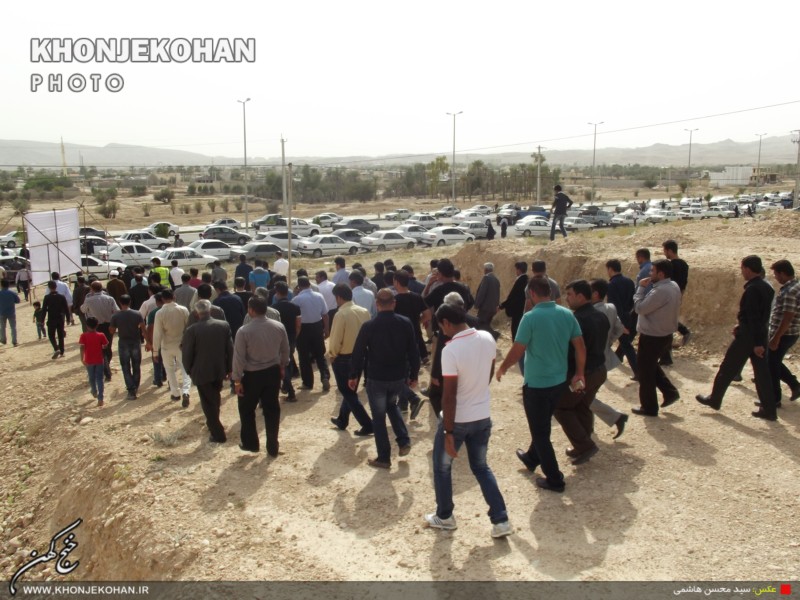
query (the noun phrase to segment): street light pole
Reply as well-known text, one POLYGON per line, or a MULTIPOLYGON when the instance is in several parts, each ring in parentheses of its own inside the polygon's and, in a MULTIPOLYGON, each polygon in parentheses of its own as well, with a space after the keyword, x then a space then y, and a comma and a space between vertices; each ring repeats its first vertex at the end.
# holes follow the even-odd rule
POLYGON ((692 140, 693 132, 700 130, 696 128, 694 129, 685 129, 683 130, 690 133, 689 148, 688 164, 687 169, 687 187, 686 185, 687 197, 688 195, 688 191, 691 177, 690 173, 691 167, 691 160, 692 140))
POLYGON ((757 164, 756 175, 757 193, 761 185, 760 184, 761 177, 760 170, 761 150, 762 144, 762 140, 763 136, 767 135, 766 133, 754 134, 759 137, 758 157, 757 164))
POLYGON ((798 198, 800 190, 800 130, 792 130, 793 136, 792 141, 798 145, 797 165, 795 177, 795 182, 793 198, 793 207, 796 208, 800 205, 800 198, 798 198))
POLYGON ((246 103, 250 101, 249 97, 244 100, 238 100, 236 101, 242 104, 243 114, 243 129, 244 151, 244 167, 245 189, 245 232, 247 231, 249 223, 248 221, 249 213, 249 193, 247 175, 247 162, 246 129, 246 103))
POLYGON ((591 177, 592 185, 592 189, 591 200, 594 204, 595 196, 595 171, 596 149, 596 138, 597 126, 603 124, 604 122, 593 123, 589 122, 588 124, 594 126, 593 145, 593 155, 591 177))
POLYGON ((452 200, 455 205, 456 200, 455 173, 455 156, 456 134, 456 116, 463 113, 463 110, 455 113, 445 113, 453 116, 453 142, 452 159, 451 172, 452 194, 452 200))

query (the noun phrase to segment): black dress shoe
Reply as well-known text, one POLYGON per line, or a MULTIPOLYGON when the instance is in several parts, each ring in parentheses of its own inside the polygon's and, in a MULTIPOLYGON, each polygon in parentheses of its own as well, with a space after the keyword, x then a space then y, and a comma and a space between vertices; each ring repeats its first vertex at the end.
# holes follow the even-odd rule
POLYGON ((533 472, 538 465, 533 461, 529 457, 528 453, 518 448, 515 452, 516 456, 525 466, 529 471, 533 472))
POLYGON ((677 394, 675 396, 668 398, 666 398, 666 396, 661 405, 661 408, 665 408, 675 403, 680 400, 680 396, 681 395, 677 394))
POLYGON ((658 361, 659 366, 673 366, 673 361, 671 360, 662 360, 664 359, 658 361))
POLYGON ((239 448, 243 451, 253 453, 258 453, 259 451, 259 449, 258 448, 254 449, 251 449, 244 447, 242 443, 239 443, 239 448))
MULTIPOLYGON (((782 402, 780 401, 778 401, 775 406, 777 408, 782 408, 782 402)), ((754 405, 759 408, 762 407, 762 403, 760 402, 754 402, 754 405)))
POLYGON ((584 463, 589 461, 598 451, 599 453, 599 448, 595 445, 589 449, 579 454, 572 459, 572 464, 577 466, 584 463))
POLYGON ((337 418, 331 418, 330 420, 332 424, 338 428, 340 430, 345 430, 346 426, 337 418))
POLYGON ((658 413, 656 412, 645 411, 644 409, 640 408, 633 408, 631 413, 641 416, 654 417, 658 417, 658 413))
POLYGON ((777 421, 777 414, 768 413, 761 409, 762 410, 755 411, 751 413, 752 416, 758 418, 770 421, 777 421))
POLYGON ((622 414, 616 422, 615 425, 617 428, 617 432, 612 439, 616 439, 620 437, 623 433, 627 422, 629 418, 627 414, 622 414))
POLYGON ((741 374, 736 374, 732 379, 732 381, 737 382, 742 382, 743 380, 741 374))
POLYGON ((721 401, 716 401, 710 396, 696 395, 696 401, 702 404, 710 407, 718 411, 721 409, 721 401))
POLYGON ((366 428, 362 428, 355 431, 354 435, 361 437, 366 437, 371 436, 375 433, 371 430, 367 430, 366 428))
POLYGON ((216 439, 212 436, 210 436, 208 442, 209 440, 209 443, 217 444, 221 444, 226 442, 226 440, 218 440, 216 439))
POLYGON ((799 386, 793 389, 790 397, 790 401, 794 401, 800 398, 800 386, 799 386))
POLYGON ((535 480, 536 484, 539 488, 559 493, 563 493, 565 490, 565 485, 562 481, 561 485, 557 485, 550 483, 545 477, 540 477, 535 480))
POLYGON ((638 382, 639 380, 638 375, 634 375, 629 379, 632 381, 638 382))

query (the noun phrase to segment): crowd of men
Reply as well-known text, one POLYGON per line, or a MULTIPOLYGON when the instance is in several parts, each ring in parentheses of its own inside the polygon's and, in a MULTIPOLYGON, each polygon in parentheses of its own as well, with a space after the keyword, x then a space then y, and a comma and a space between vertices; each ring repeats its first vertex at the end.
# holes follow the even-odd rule
MULTIPOLYGON (((337 256, 333 276, 320 269, 312 278, 301 268, 292 289, 283 264, 279 271, 257 261, 254 268, 242 257, 229 290, 227 271, 218 264, 209 274, 156 265, 146 278, 141 268, 124 275, 114 272, 106 285, 80 277, 71 291, 54 272, 41 308, 55 359, 64 355, 64 324, 77 314, 83 330, 104 335, 107 343, 81 349, 93 392, 102 406, 102 384, 110 381, 114 337, 128 399, 136 400, 142 385, 142 343, 152 365, 152 385, 168 385, 170 400, 188 408, 192 383, 196 386, 212 444, 227 442, 219 411, 226 379, 237 397, 243 452, 260 452, 255 410, 262 406, 268 456, 278 457, 281 402, 297 402, 296 383, 304 392, 315 389, 317 372, 323 393, 331 388, 331 375, 342 400, 332 426, 344 433, 352 417, 358 423, 355 436, 374 436, 376 455, 367 462, 375 469, 392 469, 393 453, 387 417, 401 458, 413 449, 404 416, 416 420, 427 400, 439 422, 434 438, 433 467, 437 508, 424 519, 433 528, 454 529, 451 465, 463 445, 488 507, 494 538, 512 533, 502 494, 485 457, 492 428, 489 407, 491 378, 499 380, 516 364, 524 378, 522 398, 531 438, 528 448, 515 451, 525 468, 543 472, 534 482, 542 489, 563 493, 566 482, 550 437, 553 416, 571 443, 565 454, 573 465, 585 464, 600 450, 594 437, 594 414, 621 436, 630 417, 597 398, 610 371, 626 358, 639 389, 639 405, 632 414, 652 418, 680 400, 680 393, 663 368, 672 364, 672 350, 689 342, 692 333, 680 321, 681 302, 688 283, 689 265, 679 257, 675 240, 662 244, 663 259, 653 260, 647 247, 634 252, 639 268, 635 281, 623 275, 620 259, 606 261, 607 278, 570 281, 562 290, 541 261, 514 263, 515 279, 504 300, 493 263, 486 263, 474 296, 449 258, 430 261, 430 270, 418 280, 412 265, 395 266, 391 259, 375 263, 372 276, 357 262, 348 269, 345 258, 337 256), (510 318, 512 347, 495 369, 497 331, 492 324, 500 309, 510 318), (421 368, 430 368, 428 387, 417 388, 421 368), (366 405, 359 398, 360 388, 366 393, 366 405)), ((782 361, 800 334, 800 287, 791 262, 780 259, 769 267, 780 289, 776 295, 759 256, 745 256, 740 263, 745 284, 733 337, 709 395, 697 395, 697 402, 719 411, 728 385, 738 378, 748 358, 753 366, 759 401, 753 417, 774 421, 781 403, 781 381, 789 386, 791 401, 800 397, 800 383, 782 361)), ((14 303, 5 286, 0 293, 0 309, 14 303)))

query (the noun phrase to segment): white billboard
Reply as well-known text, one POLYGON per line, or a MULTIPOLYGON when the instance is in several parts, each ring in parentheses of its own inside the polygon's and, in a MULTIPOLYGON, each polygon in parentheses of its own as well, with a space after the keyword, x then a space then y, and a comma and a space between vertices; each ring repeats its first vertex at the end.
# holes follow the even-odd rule
POLYGON ((30 257, 33 284, 37 285, 49 281, 51 272, 57 272, 62 275, 82 270, 79 236, 79 217, 77 208, 62 209, 26 214, 23 218, 27 235, 30 257))

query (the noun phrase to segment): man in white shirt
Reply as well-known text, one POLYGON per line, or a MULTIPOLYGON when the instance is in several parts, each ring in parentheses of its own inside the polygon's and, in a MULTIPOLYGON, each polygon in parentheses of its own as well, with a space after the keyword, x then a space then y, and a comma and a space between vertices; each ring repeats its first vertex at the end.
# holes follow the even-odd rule
POLYGON ((364 288, 365 279, 363 275, 360 271, 354 269, 350 274, 349 279, 349 284, 353 292, 353 302, 357 305, 368 310, 371 318, 375 317, 377 310, 374 293, 364 288))
POLYGON ((74 325, 74 319, 72 311, 73 304, 73 300, 71 292, 67 284, 61 281, 60 274, 56 272, 51 272, 51 280, 55 281, 57 294, 58 293, 66 298, 69 309, 68 319, 70 325, 74 325))
POLYGON ((188 322, 189 312, 186 308, 174 302, 173 290, 165 289, 161 291, 163 306, 155 315, 153 335, 153 342, 154 354, 160 350, 170 389, 171 400, 176 401, 181 400, 184 408, 189 406, 189 392, 191 385, 191 380, 183 365, 182 358, 181 342, 188 322), (181 373, 182 381, 179 387, 177 372, 181 373))
POLYGON ((318 292, 322 295, 326 303, 328 310, 329 326, 332 326, 332 320, 337 310, 337 303, 333 291, 335 284, 328 280, 327 273, 323 270, 315 272, 315 280, 318 288, 318 292))
POLYGON ((283 257, 281 250, 275 253, 276 259, 273 264, 273 272, 279 275, 288 276, 289 270, 289 261, 283 257))
POLYGON ((171 262, 170 278, 176 287, 180 286, 182 281, 182 275, 186 272, 178 266, 179 264, 177 260, 173 259, 171 262))
POLYGON ((491 535, 496 538, 510 535, 513 530, 509 522, 505 503, 494 475, 486 461, 486 457, 491 430, 489 385, 494 372, 496 344, 491 334, 467 326, 465 310, 445 303, 436 311, 436 318, 443 333, 452 339, 442 351, 442 375, 444 386, 442 402, 442 415, 435 435, 433 455, 434 483, 437 507, 436 512, 424 516, 429 527, 450 530, 457 528, 453 514, 452 479, 452 462, 462 444, 466 444, 471 469, 479 484, 489 508, 489 516, 493 525, 491 535))

